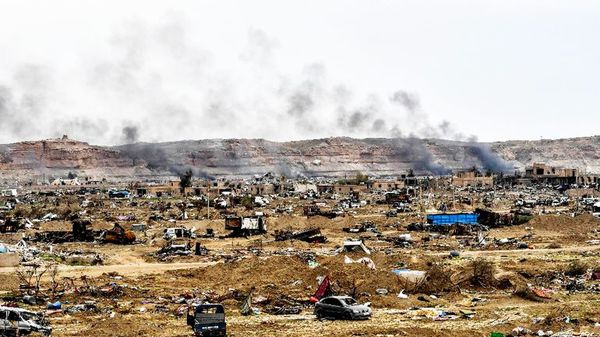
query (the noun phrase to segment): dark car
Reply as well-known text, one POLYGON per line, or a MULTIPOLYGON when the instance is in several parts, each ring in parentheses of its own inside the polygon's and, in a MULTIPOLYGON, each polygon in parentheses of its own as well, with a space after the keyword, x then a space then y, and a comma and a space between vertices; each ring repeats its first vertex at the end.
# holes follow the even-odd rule
POLYGON ((347 296, 330 296, 322 299, 315 304, 314 314, 319 318, 342 319, 351 320, 368 319, 372 316, 372 311, 369 303, 363 304, 359 304, 354 298, 347 296))
POLYGON ((226 336, 226 325, 224 307, 220 304, 201 304, 188 311, 187 322, 192 328, 196 336, 200 337, 215 336, 226 336))

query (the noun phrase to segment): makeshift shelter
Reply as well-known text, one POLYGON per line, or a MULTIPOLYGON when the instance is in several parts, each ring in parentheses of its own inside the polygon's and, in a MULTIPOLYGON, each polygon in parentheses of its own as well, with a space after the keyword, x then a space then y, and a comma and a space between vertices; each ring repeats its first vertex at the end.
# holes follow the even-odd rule
POLYGON ((314 295, 310 297, 310 302, 315 303, 319 301, 321 299, 328 296, 332 295, 331 284, 329 276, 326 276, 321 282, 317 290, 314 295))
POLYGON ((343 252, 361 252, 367 254, 371 254, 370 249, 367 248, 364 244, 362 240, 347 240, 349 241, 344 241, 342 249, 343 252))

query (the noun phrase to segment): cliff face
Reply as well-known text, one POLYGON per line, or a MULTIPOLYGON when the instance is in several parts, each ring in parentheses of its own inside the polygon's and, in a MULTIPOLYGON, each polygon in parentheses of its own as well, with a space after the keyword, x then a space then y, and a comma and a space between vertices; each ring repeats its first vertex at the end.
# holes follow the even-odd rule
POLYGON ((498 142, 486 144, 436 140, 398 139, 357 139, 338 137, 333 138, 285 142, 273 142, 260 139, 241 139, 184 141, 164 143, 142 143, 111 147, 102 147, 72 140, 51 140, 24 142, 0 146, 0 173, 59 173, 71 170, 89 174, 138 176, 147 175, 177 174, 188 168, 192 168, 196 174, 209 176, 232 175, 245 176, 273 171, 292 176, 299 174, 338 176, 357 171, 378 175, 395 175, 411 169, 418 173, 443 174, 451 170, 469 168, 475 165, 495 170, 510 171, 520 169, 534 162, 545 162, 558 166, 577 167, 592 172, 600 172, 600 137, 590 137, 555 140, 498 142))
POLYGON ((185 141, 181 142, 152 144, 139 144, 117 147, 123 154, 130 157, 138 157, 158 168, 176 171, 189 167, 195 168, 199 175, 245 175, 260 174, 270 171, 282 173, 289 176, 300 174, 315 175, 342 175, 347 172, 363 171, 382 175, 393 174, 413 167, 418 171, 427 171, 428 162, 435 166, 435 156, 426 157, 420 152, 429 146, 420 140, 418 146, 404 141, 385 139, 358 140, 349 138, 329 138, 325 139, 288 142, 272 142, 264 140, 244 139, 185 141))
POLYGON ((89 169, 101 167, 131 167, 133 162, 131 159, 121 156, 119 152, 113 150, 95 146, 91 146, 87 143, 70 140, 53 139, 55 140, 34 141, 11 144, 2 146, 1 151, 0 170, 34 170, 39 168, 56 169, 89 169))
POLYGON ((558 140, 497 142, 485 144, 438 140, 400 139, 357 139, 339 137, 333 138, 285 142, 274 142, 258 139, 205 140, 150 144, 143 143, 116 147, 125 156, 142 158, 155 167, 175 171, 188 167, 196 168, 196 174, 217 175, 250 175, 273 171, 293 176, 299 173, 310 175, 342 175, 346 173, 360 171, 380 175, 394 175, 412 168, 417 173, 442 174, 454 170, 476 166, 498 171, 510 172, 520 170, 534 162, 545 162, 558 166, 577 167, 592 172, 600 172, 600 137, 589 137, 558 140))
POLYGON ((590 137, 583 137, 551 140, 529 141, 517 141, 497 142, 492 144, 492 150, 507 160, 513 161, 522 165, 528 165, 534 162, 544 162, 555 166, 574 167, 586 170, 591 173, 600 173, 600 136, 594 136, 590 137))

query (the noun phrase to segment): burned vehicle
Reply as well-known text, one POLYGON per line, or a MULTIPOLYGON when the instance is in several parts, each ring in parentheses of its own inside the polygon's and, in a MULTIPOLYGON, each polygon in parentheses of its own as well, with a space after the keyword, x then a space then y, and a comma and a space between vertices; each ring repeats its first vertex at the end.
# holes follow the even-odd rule
POLYGON ((168 242, 157 252, 157 256, 162 257, 170 256, 174 255, 183 256, 192 255, 192 246, 190 242, 183 239, 175 239, 168 242))
POLYGON ((182 227, 179 227, 175 228, 168 228, 164 230, 164 239, 169 240, 177 238, 195 238, 196 236, 194 233, 195 229, 189 229, 182 227))
POLYGON ((129 244, 133 243, 136 239, 135 234, 130 230, 126 229, 117 223, 115 223, 113 228, 108 230, 103 231, 100 235, 101 241, 106 243, 123 244, 129 244))
POLYGON ((353 320, 368 319, 372 316, 372 311, 370 307, 370 303, 360 304, 353 298, 349 296, 331 296, 322 299, 315 304, 314 313, 319 319, 323 318, 353 320))
POLYGON ((187 324, 192 327, 195 335, 199 337, 214 336, 226 336, 226 325, 224 307, 220 304, 201 304, 197 306, 188 308, 187 324))
POLYGON ((327 242, 327 238, 321 234, 321 229, 314 227, 312 227, 307 229, 295 231, 289 230, 275 230, 275 241, 298 240, 310 243, 323 243, 327 242))
POLYGON ((231 236, 243 236, 258 235, 263 234, 267 232, 267 223, 265 218, 261 215, 257 215, 253 216, 244 217, 238 216, 229 216, 225 218, 225 230, 232 230, 231 236))
POLYGON ((130 193, 129 191, 124 189, 122 190, 121 190, 112 189, 108 191, 108 194, 109 198, 114 199, 127 199, 130 197, 130 193))
POLYGON ((0 306, 0 336, 19 336, 26 335, 33 332, 38 332, 48 336, 52 333, 52 328, 48 326, 43 315, 23 309, 10 307, 0 306))
POLYGON ((344 216, 344 211, 340 209, 335 208, 337 209, 322 210, 319 206, 315 205, 306 205, 308 206, 304 206, 303 211, 304 215, 308 217, 317 216, 322 216, 327 218, 332 219, 339 216, 344 216))

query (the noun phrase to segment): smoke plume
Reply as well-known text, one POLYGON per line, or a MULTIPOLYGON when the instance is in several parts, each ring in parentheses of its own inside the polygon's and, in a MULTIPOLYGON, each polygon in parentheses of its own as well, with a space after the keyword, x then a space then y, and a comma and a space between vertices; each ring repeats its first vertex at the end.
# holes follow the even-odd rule
POLYGON ((490 148, 485 144, 477 144, 473 143, 467 148, 471 151, 469 152, 478 159, 480 163, 480 168, 490 171, 495 172, 511 172, 514 168, 508 163, 504 160, 498 155, 492 152, 490 148))
POLYGON ((391 137, 405 134, 417 137, 427 137, 446 134, 429 123, 416 94, 401 89, 390 93, 357 93, 348 84, 338 83, 327 75, 327 65, 309 62, 299 73, 283 72, 277 66, 277 52, 286 45, 263 31, 255 29, 248 30, 246 46, 241 51, 234 71, 227 71, 228 65, 220 64, 210 51, 209 46, 202 46, 191 34, 191 23, 180 16, 155 25, 134 21, 115 28, 114 33, 97 43, 104 53, 81 56, 81 62, 68 65, 27 63, 13 70, 12 76, 0 79, 0 143, 62 136, 66 133, 71 138, 102 145, 208 138, 262 138, 276 140, 319 138, 334 136, 373 137, 391 137))
MULTIPOLYGON (((133 144, 122 147, 123 152, 135 160, 144 161, 151 168, 178 171, 186 168, 174 165, 160 149, 147 143, 190 139, 261 138, 273 140, 290 140, 336 136, 369 137, 400 137, 397 143, 397 155, 413 161, 417 170, 440 174, 449 171, 434 161, 434 157, 419 138, 441 138, 468 142, 484 168, 505 169, 505 163, 486 148, 471 142, 472 138, 455 131, 449 122, 431 123, 417 94, 403 89, 380 93, 355 92, 350 85, 337 82, 328 76, 326 64, 310 62, 298 73, 283 72, 277 66, 277 51, 286 46, 262 30, 252 29, 248 31, 246 46, 241 50, 235 67, 221 63, 210 51, 210 46, 201 45, 191 34, 191 22, 176 16, 156 26, 137 21, 125 23, 98 45, 105 52, 81 56, 81 62, 68 65, 27 63, 13 70, 10 77, 0 78, 0 143, 63 136, 102 145, 133 144)), ((235 151, 225 151, 223 160, 238 161, 235 151)), ((296 169, 283 165, 279 169, 287 174, 295 174, 296 169)))
POLYGON ((136 143, 138 140, 139 134, 138 127, 134 126, 127 126, 122 128, 122 130, 124 141, 127 144, 136 143))

